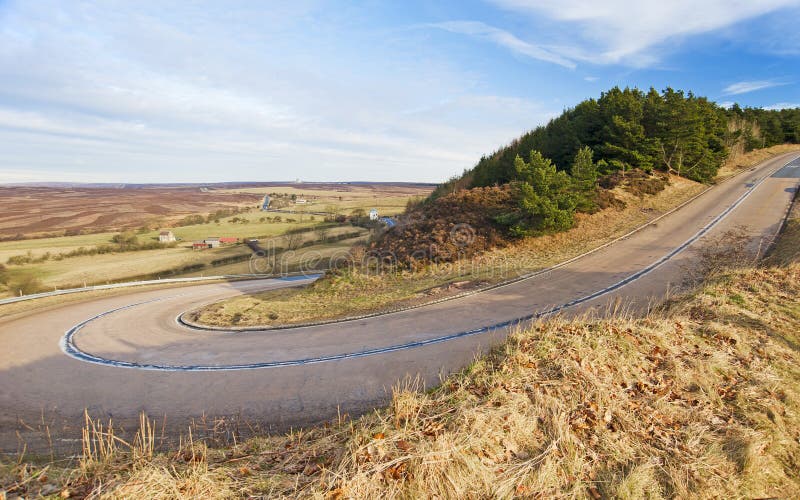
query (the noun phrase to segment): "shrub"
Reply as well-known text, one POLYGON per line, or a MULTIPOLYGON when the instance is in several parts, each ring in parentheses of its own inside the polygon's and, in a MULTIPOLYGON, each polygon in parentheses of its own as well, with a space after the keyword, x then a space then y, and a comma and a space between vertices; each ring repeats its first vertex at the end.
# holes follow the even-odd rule
POLYGON ((23 275, 9 282, 8 285, 9 290, 16 294, 28 295, 40 292, 43 288, 41 281, 36 277, 32 275, 23 275))
POLYGON ((513 191, 509 185, 498 187, 485 187, 459 191, 442 196, 412 210, 403 217, 399 224, 382 235, 371 246, 366 252, 392 255, 400 266, 413 267, 435 260, 441 262, 453 261, 462 256, 469 257, 497 246, 504 246, 507 242, 504 229, 494 221, 497 216, 514 209, 515 205, 513 191))
POLYGON ((115 235, 112 237, 111 242, 117 244, 121 246, 135 246, 138 242, 138 238, 135 233, 130 231, 126 231, 115 235))
POLYGON ((625 189, 635 195, 642 197, 646 195, 654 195, 665 189, 668 184, 668 177, 664 176, 649 176, 645 175, 639 175, 635 177, 631 176, 632 177, 626 180, 625 189))
POLYGON ((595 203, 597 207, 601 210, 609 208, 614 208, 621 209, 625 208, 626 204, 625 202, 615 197, 611 191, 603 189, 597 191, 595 198, 595 203))
POLYGON ((16 255, 8 258, 6 263, 9 265, 23 265, 31 262, 31 257, 27 255, 16 255))
POLYGON ((205 222, 205 218, 200 215, 190 215, 181 219, 174 224, 176 227, 193 225, 202 224, 205 222))

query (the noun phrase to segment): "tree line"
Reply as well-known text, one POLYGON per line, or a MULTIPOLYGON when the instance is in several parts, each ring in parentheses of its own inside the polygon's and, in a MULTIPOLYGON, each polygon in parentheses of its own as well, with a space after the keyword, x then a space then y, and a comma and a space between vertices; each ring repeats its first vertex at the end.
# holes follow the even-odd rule
POLYGON ((549 122, 527 133, 490 155, 482 157, 475 167, 441 185, 434 193, 434 198, 458 189, 498 185, 518 180, 516 157, 527 158, 533 149, 551 160, 558 170, 569 172, 580 148, 589 147, 596 161, 600 175, 637 169, 647 172, 658 170, 669 172, 702 182, 711 182, 733 146, 742 144, 745 151, 787 142, 800 144, 800 109, 774 111, 755 108, 741 108, 735 104, 728 110, 703 97, 670 88, 660 92, 652 88, 647 93, 635 88, 614 87, 596 99, 587 99, 549 122))
POLYGON ((711 182, 733 148, 746 151, 782 143, 800 143, 800 108, 775 111, 756 108, 742 108, 736 105, 726 109, 703 97, 670 88, 660 92, 652 88, 647 93, 635 88, 614 87, 596 99, 585 100, 548 123, 529 132, 489 156, 484 156, 474 168, 438 187, 431 196, 430 201, 457 190, 510 184, 514 194, 515 207, 494 217, 495 222, 508 230, 509 235, 518 237, 565 230, 572 226, 575 212, 591 212, 597 209, 598 178, 626 176, 631 170, 644 177, 657 171, 678 175, 700 182, 711 182))

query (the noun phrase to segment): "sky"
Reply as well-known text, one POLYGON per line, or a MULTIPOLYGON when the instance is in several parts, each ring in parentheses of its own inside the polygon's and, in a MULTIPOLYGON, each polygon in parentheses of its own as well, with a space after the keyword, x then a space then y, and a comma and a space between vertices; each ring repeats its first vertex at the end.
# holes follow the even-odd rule
POLYGON ((307 181, 405 181, 440 182, 473 166, 481 158, 581 101, 617 85, 691 90, 726 106, 733 103, 774 109, 800 106, 800 0, 610 0, 498 0, 318 2, 312 0, 268 1, 14 1, 0 0, 0 182, 203 182, 300 180, 307 181))

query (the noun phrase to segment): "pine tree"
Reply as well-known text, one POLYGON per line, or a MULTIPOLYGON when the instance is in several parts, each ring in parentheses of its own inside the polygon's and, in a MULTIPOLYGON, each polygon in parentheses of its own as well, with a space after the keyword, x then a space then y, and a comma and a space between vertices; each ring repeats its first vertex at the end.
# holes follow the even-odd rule
POLYGON ((571 174, 573 181, 574 190, 576 194, 577 202, 576 209, 581 212, 594 212, 597 207, 596 201, 598 173, 598 167, 593 161, 593 155, 592 150, 588 147, 583 147, 576 154, 571 170, 571 174))
POLYGON ((574 222, 573 215, 577 205, 577 198, 572 188, 572 180, 566 172, 557 170, 555 164, 536 150, 531 150, 528 163, 519 156, 515 157, 514 164, 518 180, 513 184, 516 192, 517 210, 497 217, 496 222, 507 226, 513 236, 524 236, 568 229, 574 222))
POLYGON ((597 185, 598 173, 597 167, 593 160, 593 152, 589 147, 585 146, 576 153, 571 171, 571 175, 575 181, 575 185, 580 192, 590 192, 595 190, 597 185))

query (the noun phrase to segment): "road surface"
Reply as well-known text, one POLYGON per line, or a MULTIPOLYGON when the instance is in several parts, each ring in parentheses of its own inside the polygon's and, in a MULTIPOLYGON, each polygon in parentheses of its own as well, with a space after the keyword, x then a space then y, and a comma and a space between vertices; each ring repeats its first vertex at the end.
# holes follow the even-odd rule
POLYGON ((16 452, 18 445, 17 431, 35 449, 44 443, 36 424, 47 423, 58 446, 78 436, 84 408, 94 416, 130 422, 142 411, 160 420, 165 414, 169 427, 184 430, 189 419, 203 415, 238 417, 276 431, 331 418, 340 412, 355 415, 385 403, 393 383, 406 376, 420 374, 429 386, 470 362, 476 354, 506 337, 508 322, 555 309, 569 314, 606 310, 612 300, 640 308, 663 297, 671 285, 682 281, 692 251, 706 238, 739 226, 747 226, 755 250, 776 235, 800 180, 800 154, 782 155, 715 187, 681 209, 628 238, 545 274, 492 290, 407 311, 339 323, 271 331, 224 332, 189 329, 175 321, 180 314, 195 307, 239 294, 302 284, 298 279, 244 281, 142 291, 76 303, 0 320, 0 451, 16 452))

